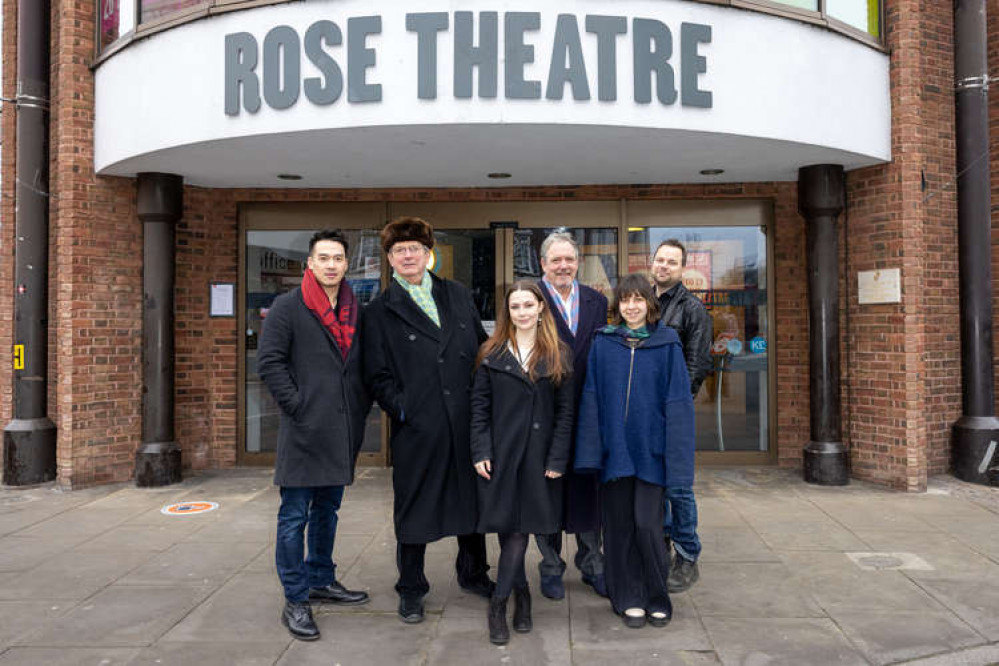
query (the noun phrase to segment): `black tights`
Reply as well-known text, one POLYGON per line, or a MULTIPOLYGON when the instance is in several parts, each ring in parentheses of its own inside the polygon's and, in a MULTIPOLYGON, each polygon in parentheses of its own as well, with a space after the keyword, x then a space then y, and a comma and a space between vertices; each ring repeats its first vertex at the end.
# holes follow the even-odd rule
POLYGON ((522 533, 502 533, 498 535, 501 550, 499 557, 495 596, 502 599, 508 598, 514 588, 520 588, 527 585, 525 566, 525 555, 529 540, 529 535, 522 533))

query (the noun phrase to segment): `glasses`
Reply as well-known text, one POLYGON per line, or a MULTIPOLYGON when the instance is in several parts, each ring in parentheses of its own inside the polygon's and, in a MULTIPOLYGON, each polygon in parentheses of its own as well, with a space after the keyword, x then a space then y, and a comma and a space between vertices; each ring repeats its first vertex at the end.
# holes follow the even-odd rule
POLYGON ((422 244, 402 245, 396 244, 391 248, 390 252, 393 256, 416 255, 424 253, 427 249, 422 244))

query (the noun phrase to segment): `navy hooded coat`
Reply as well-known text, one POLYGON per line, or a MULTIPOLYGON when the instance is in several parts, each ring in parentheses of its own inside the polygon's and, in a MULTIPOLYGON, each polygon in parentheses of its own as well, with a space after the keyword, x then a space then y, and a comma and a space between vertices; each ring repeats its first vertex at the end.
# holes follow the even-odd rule
POLYGON ((646 482, 660 486, 692 486, 694 474, 694 409, 684 355, 677 333, 661 324, 633 350, 627 343, 626 328, 608 327, 599 332, 593 342, 579 411, 575 460, 575 470, 598 470, 603 483, 619 478, 634 476, 646 482))

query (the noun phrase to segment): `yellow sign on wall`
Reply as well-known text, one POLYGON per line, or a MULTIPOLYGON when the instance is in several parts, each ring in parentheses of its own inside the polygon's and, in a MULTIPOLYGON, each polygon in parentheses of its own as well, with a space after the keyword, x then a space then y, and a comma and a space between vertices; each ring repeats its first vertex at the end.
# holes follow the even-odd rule
POLYGON ((24 345, 14 345, 13 362, 13 366, 14 370, 24 370, 24 345))

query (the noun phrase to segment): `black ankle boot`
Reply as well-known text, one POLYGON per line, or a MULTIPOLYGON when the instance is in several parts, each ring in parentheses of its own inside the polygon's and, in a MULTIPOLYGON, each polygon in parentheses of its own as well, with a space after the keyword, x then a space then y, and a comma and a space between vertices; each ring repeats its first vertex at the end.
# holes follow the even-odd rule
POLYGON ((531 631, 533 626, 531 612, 531 598, 528 585, 514 589, 514 599, 515 605, 513 619, 513 627, 515 631, 522 633, 526 633, 531 631))
POLYGON ((498 598, 494 596, 490 598, 488 616, 489 637, 491 643, 498 645, 503 645, 507 643, 510 635, 506 617, 507 607, 507 598, 498 598))

